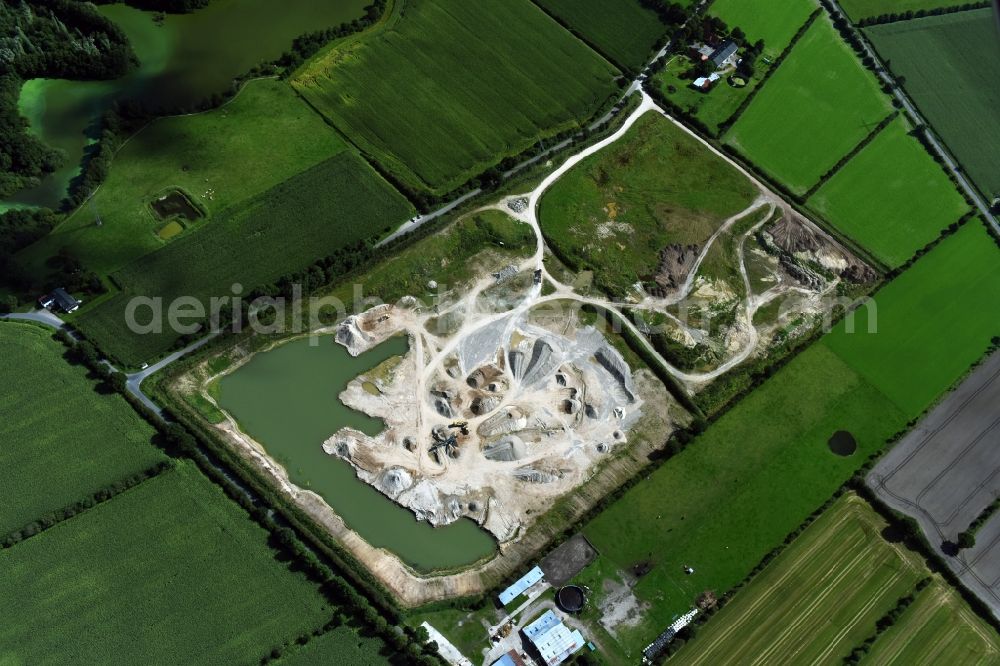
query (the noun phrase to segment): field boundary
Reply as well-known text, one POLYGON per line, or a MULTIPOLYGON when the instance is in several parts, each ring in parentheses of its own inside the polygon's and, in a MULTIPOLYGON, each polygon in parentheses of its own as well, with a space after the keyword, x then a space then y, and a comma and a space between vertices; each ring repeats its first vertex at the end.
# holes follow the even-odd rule
MULTIPOLYGON (((895 12, 865 17, 853 22, 856 27, 867 27, 875 25, 883 25, 891 23, 904 22, 915 19, 981 9, 990 7, 992 3, 988 0, 981 0, 977 2, 957 4, 926 9, 909 10, 901 13, 895 12)), ((845 11, 845 15, 850 16, 845 11)))
POLYGON ((893 110, 881 121, 853 148, 846 154, 834 165, 822 175, 816 183, 802 194, 803 201, 807 201, 824 185, 843 168, 858 154, 865 148, 884 130, 897 118, 899 114, 898 110, 893 110))
POLYGON ((47 512, 31 522, 0 537, 0 550, 9 549, 26 540, 39 535, 55 526, 87 511, 145 483, 176 467, 177 461, 173 458, 167 458, 149 468, 101 488, 68 505, 47 512))
POLYGON ((537 2, 537 0, 529 0, 530 3, 589 48, 603 58, 622 73, 634 77, 637 73, 633 68, 625 66, 609 55, 574 28, 562 19, 537 2))

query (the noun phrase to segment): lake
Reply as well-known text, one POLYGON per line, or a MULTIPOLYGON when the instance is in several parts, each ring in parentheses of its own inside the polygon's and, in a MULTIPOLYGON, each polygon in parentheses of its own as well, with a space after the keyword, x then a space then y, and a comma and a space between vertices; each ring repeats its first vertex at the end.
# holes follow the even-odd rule
POLYGON ((497 550, 493 537, 466 518, 444 527, 435 528, 358 478, 351 464, 322 451, 322 443, 341 427, 349 426, 373 436, 382 430, 383 422, 344 406, 337 397, 350 380, 394 356, 407 353, 407 340, 398 336, 355 358, 329 336, 322 336, 315 347, 307 336, 259 354, 220 381, 219 405, 239 421, 241 428, 266 448, 270 456, 285 467, 292 482, 323 497, 354 531, 375 547, 383 547, 397 554, 405 562, 419 571, 454 568, 480 560, 497 550))

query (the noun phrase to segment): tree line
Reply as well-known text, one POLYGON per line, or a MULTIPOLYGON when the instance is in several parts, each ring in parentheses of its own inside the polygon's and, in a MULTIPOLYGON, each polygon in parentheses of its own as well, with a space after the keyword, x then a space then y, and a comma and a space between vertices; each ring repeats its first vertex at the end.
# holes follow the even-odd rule
POLYGON ((904 12, 897 12, 885 13, 875 16, 863 18, 856 23, 861 27, 909 20, 931 16, 937 16, 952 13, 990 7, 992 2, 985 0, 980 2, 966 3, 949 7, 943 7, 928 9, 909 10, 904 12))

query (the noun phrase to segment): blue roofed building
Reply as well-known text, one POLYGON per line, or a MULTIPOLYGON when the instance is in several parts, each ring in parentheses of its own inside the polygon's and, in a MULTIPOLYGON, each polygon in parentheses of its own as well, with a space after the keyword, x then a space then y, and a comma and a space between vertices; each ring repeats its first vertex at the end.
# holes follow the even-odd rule
POLYGON ((536 647, 545 666, 556 666, 584 646, 586 642, 579 630, 570 630, 552 610, 548 610, 541 616, 525 627, 522 631, 523 635, 536 647))
POLYGON ((542 570, 538 566, 534 566, 530 571, 517 581, 500 593, 499 598, 500 603, 505 606, 544 577, 542 570))

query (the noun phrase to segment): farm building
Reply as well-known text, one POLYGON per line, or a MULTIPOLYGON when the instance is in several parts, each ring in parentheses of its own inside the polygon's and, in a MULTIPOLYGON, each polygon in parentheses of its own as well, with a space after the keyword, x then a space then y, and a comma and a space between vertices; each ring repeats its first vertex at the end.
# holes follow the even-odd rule
POLYGON ((579 630, 570 630, 556 615, 552 610, 548 610, 522 630, 524 634, 539 652, 544 663, 548 666, 557 666, 585 645, 583 637, 579 630))
POLYGON ((721 69, 727 67, 732 66, 736 64, 738 47, 733 41, 727 40, 714 51, 708 58, 716 67, 721 69))
POLYGON ((75 298, 62 288, 56 288, 49 294, 39 299, 39 304, 46 309, 51 309, 55 308, 67 313, 71 313, 78 309, 80 305, 80 301, 75 298))
POLYGON ((525 666, 525 662, 517 652, 518 651, 512 649, 491 664, 491 666, 525 666))
POLYGON ((721 78, 717 72, 711 74, 707 77, 700 77, 694 80, 692 84, 694 87, 703 90, 708 90, 717 81, 721 78))
POLYGON ((499 598, 501 604, 506 605, 523 592, 528 589, 543 578, 544 574, 540 568, 536 566, 517 581, 500 593, 499 598))

